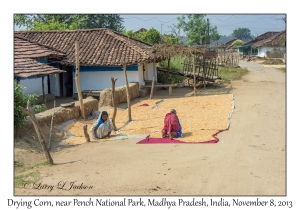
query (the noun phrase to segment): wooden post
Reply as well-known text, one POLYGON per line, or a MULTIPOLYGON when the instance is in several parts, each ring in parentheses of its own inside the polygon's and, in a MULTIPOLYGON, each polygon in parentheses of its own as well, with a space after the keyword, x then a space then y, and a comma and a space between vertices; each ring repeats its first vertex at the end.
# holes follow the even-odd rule
POLYGON ((115 83, 118 78, 116 79, 115 80, 112 76, 111 78, 112 84, 112 102, 114 110, 113 111, 112 122, 114 129, 114 131, 117 131, 117 128, 115 124, 115 119, 117 111, 117 106, 115 98, 115 83))
POLYGON ((168 60, 167 73, 167 84, 169 84, 169 76, 170 62, 170 56, 169 54, 168 60))
POLYGON ((33 124, 38 137, 40 143, 45 154, 47 160, 49 164, 54 165, 53 160, 48 150, 45 142, 43 137, 38 123, 36 119, 35 115, 33 111, 29 99, 27 102, 27 109, 24 108, 20 106, 20 109, 29 116, 33 124))
POLYGON ((80 71, 79 54, 79 45, 77 40, 75 43, 76 60, 76 72, 75 76, 76 86, 78 94, 78 96, 80 104, 81 117, 84 119, 85 119, 85 113, 83 101, 82 94, 80 86, 80 71))
POLYGON ((87 125, 84 125, 83 128, 84 133, 86 140, 86 142, 90 142, 90 138, 88 133, 87 130, 87 125))
POLYGON ((194 96, 196 96, 196 58, 194 55, 193 60, 193 67, 194 81, 194 96))
POLYGON ((47 107, 45 94, 44 81, 44 74, 42 77, 42 89, 43 97, 43 101, 46 107, 47 107))
POLYGON ((125 61, 123 65, 124 73, 124 74, 126 85, 127 100, 128 112, 128 122, 131 122, 132 121, 131 114, 131 106, 130 101, 131 103, 130 99, 131 101, 130 96, 130 94, 128 82, 126 70, 126 66, 125 61))
POLYGON ((151 54, 154 56, 153 73, 153 77, 152 84, 151 88, 150 99, 152 99, 154 89, 155 79, 155 70, 156 64, 155 51, 151 54))
POLYGON ((172 86, 169 86, 169 96, 173 95, 172 94, 172 86))

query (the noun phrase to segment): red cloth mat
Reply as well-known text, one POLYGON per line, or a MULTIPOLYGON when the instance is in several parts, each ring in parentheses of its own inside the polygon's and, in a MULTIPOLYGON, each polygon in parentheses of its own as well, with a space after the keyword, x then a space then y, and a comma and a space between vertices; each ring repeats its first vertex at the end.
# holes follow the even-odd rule
POLYGON ((212 136, 215 138, 212 140, 207 141, 203 142, 186 142, 178 140, 171 140, 168 138, 150 138, 149 136, 142 140, 136 143, 139 144, 175 144, 207 144, 216 143, 220 140, 215 136, 219 133, 223 131, 222 129, 212 136))

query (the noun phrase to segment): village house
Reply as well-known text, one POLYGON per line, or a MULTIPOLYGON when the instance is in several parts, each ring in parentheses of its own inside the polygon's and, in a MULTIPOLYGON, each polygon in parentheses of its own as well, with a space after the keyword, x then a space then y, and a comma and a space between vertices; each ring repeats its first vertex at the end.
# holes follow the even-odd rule
MULTIPOLYGON (((56 96, 71 96, 77 93, 75 82, 75 64, 76 60, 75 53, 75 42, 78 41, 79 45, 80 77, 80 82, 81 90, 103 90, 111 87, 111 77, 118 78, 116 82, 116 86, 123 86, 125 83, 123 68, 123 63, 126 63, 128 82, 136 82, 140 85, 145 85, 145 82, 152 80, 154 74, 157 82, 157 74, 156 65, 153 61, 153 55, 149 50, 151 45, 141 41, 129 38, 124 35, 109 29, 103 28, 98 29, 76 30, 54 31, 21 31, 15 32, 15 36, 22 37, 31 41, 42 44, 65 54, 64 59, 52 59, 44 60, 45 63, 50 63, 52 66, 65 71, 65 73, 56 75, 56 85, 59 91, 50 92, 56 96), (68 87, 71 87, 71 92, 68 92, 68 87)), ((157 56, 156 61, 157 63, 161 59, 157 56)), ((32 84, 26 84, 27 89, 32 84)), ((49 82, 52 82, 51 77, 49 82)))
POLYGON ((286 50, 286 41, 285 43, 286 37, 286 31, 282 31, 282 32, 276 34, 268 38, 262 40, 255 43, 251 46, 252 48, 257 50, 257 56, 261 57, 272 58, 285 58, 286 50))
POLYGON ((66 72, 47 64, 49 60, 53 59, 60 60, 64 58, 65 54, 63 53, 32 41, 30 41, 26 38, 15 35, 14 40, 14 79, 18 81, 18 83, 27 88, 22 91, 27 94, 31 94, 34 93, 41 96, 43 93, 47 95, 50 91, 54 93, 58 91, 59 74, 66 72), (51 86, 50 85, 50 80, 52 81, 51 86))
POLYGON ((281 32, 267 32, 265 33, 264 33, 245 43, 237 47, 237 51, 240 52, 241 52, 245 55, 257 55, 258 51, 257 49, 253 49, 252 46, 254 44, 262 40, 266 39, 275 35, 281 32))

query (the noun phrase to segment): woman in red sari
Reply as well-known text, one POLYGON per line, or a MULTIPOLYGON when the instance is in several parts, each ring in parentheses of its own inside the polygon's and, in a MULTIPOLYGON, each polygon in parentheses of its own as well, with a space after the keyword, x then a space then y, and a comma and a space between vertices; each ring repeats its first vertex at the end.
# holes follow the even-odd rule
POLYGON ((170 113, 167 113, 164 120, 164 126, 162 130, 162 138, 168 137, 171 139, 175 138, 176 137, 183 137, 182 132, 182 130, 178 116, 176 114, 176 110, 171 108, 170 113))

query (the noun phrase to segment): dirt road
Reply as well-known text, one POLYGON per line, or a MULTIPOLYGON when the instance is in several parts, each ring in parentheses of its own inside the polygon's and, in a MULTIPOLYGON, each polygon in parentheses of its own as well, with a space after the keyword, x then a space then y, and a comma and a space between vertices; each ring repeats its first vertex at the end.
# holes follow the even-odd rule
POLYGON ((29 185, 24 189, 15 189, 15 195, 150 195, 257 195, 286 195, 286 185, 285 178, 286 174, 285 101, 285 73, 272 68, 265 68, 258 63, 241 61, 239 66, 246 67, 251 71, 240 81, 232 82, 230 93, 234 94, 235 106, 229 130, 218 134, 220 140, 217 144, 194 145, 174 144, 164 145, 156 144, 145 145, 135 144, 141 139, 121 140, 102 142, 92 142, 64 149, 51 155, 57 165, 51 166, 43 166, 38 168, 41 179, 35 186, 29 185), (78 185, 88 186, 84 189, 79 189, 78 185))

